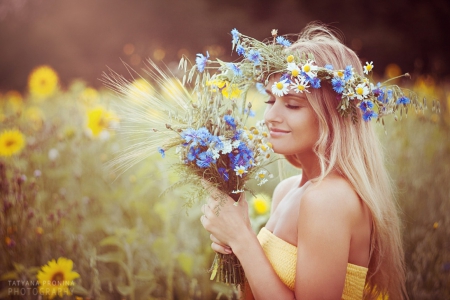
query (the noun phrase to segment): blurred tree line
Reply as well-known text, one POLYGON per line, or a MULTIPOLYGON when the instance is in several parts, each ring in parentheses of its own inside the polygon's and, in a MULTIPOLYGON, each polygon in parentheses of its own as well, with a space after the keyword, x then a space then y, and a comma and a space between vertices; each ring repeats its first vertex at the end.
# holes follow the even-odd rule
POLYGON ((76 78, 82 78, 95 87, 102 86, 98 79, 108 66, 122 74, 126 72, 121 60, 139 69, 148 57, 168 64, 178 61, 183 54, 192 59, 196 53, 209 51, 211 56, 222 57, 231 55, 230 30, 236 27, 242 33, 261 39, 269 37, 271 29, 277 28, 280 34, 298 33, 308 22, 318 20, 334 26, 344 33, 346 43, 358 53, 363 61, 375 61, 375 73, 383 75, 386 66, 391 63, 397 64, 403 72, 414 74, 429 74, 436 78, 447 80, 450 73, 449 40, 446 32, 450 27, 450 2, 446 0, 396 0, 365 1, 349 0, 338 1, 324 0, 319 1, 289 0, 270 1, 266 0, 234 0, 222 1, 198 0, 78 0, 0 0, 0 91, 11 89, 24 90, 30 70, 39 65, 46 64, 53 66, 60 76, 64 85, 76 78))

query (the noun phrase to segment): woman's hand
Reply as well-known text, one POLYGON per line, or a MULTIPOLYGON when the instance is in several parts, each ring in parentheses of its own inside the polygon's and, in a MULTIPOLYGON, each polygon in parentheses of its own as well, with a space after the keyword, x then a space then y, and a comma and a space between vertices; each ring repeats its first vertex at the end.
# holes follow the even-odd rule
POLYGON ((220 253, 229 254, 226 250, 227 246, 232 249, 233 244, 238 243, 241 238, 245 236, 244 231, 252 231, 248 214, 248 206, 244 193, 237 203, 232 198, 208 184, 207 188, 211 195, 207 199, 207 203, 202 206, 202 210, 203 214, 201 218, 201 222, 205 229, 211 233, 212 249, 220 253))
POLYGON ((223 254, 230 254, 232 253, 232 249, 228 246, 222 243, 216 238, 215 239, 214 235, 210 234, 210 238, 212 242, 211 247, 214 251, 223 254))

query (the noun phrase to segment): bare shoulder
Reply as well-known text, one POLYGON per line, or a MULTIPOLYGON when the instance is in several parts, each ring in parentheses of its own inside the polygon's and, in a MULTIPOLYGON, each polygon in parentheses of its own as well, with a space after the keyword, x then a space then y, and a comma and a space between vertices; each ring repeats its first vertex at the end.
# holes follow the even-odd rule
POLYGON ((293 176, 283 180, 277 185, 273 193, 272 202, 272 212, 274 211, 280 202, 286 195, 288 192, 294 188, 299 185, 301 179, 301 175, 296 175, 298 176, 293 176))
POLYGON ((352 221, 362 213, 363 204, 358 195, 351 184, 341 176, 329 176, 319 182, 314 182, 306 189, 301 202, 300 209, 308 210, 311 213, 318 213, 321 215, 328 216, 333 215, 332 219, 339 218, 349 221, 348 225, 351 225, 352 221))

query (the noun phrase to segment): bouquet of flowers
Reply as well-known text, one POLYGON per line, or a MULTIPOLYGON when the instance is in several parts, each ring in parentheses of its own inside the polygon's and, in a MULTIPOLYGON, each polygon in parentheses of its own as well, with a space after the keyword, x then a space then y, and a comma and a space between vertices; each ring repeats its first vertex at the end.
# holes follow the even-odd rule
MULTIPOLYGON (((159 152, 163 158, 171 151, 180 160, 173 166, 182 179, 174 185, 189 184, 197 188, 194 193, 186 196, 188 207, 205 196, 208 191, 201 185, 201 180, 206 180, 225 194, 231 196, 235 201, 239 201, 240 194, 248 190, 246 184, 249 179, 255 179, 259 185, 265 184, 272 175, 265 167, 272 161, 272 146, 267 140, 268 135, 263 121, 256 122, 256 126, 244 127, 248 118, 254 114, 251 103, 245 101, 239 88, 222 79, 202 71, 192 92, 188 90, 175 76, 158 68, 153 62, 149 61, 146 71, 157 85, 156 90, 140 78, 137 82, 141 83, 137 86, 112 70, 109 74, 104 74, 104 82, 124 99, 130 99, 120 106, 122 130, 128 137, 136 135, 127 148, 111 162, 111 165, 123 171, 154 153, 159 152)), ((227 255, 217 254, 212 269, 212 279, 217 276, 217 280, 237 286, 243 284, 245 278, 243 270, 234 254, 227 255)), ((182 59, 181 66, 186 65, 187 61, 182 59)), ((198 72, 198 65, 193 66, 198 72)))

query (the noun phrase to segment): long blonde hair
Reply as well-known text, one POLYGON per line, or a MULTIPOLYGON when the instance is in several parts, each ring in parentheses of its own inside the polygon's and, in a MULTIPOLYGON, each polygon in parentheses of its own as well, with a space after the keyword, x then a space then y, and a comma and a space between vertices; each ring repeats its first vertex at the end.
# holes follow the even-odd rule
MULTIPOLYGON (((317 115, 319 124, 320 136, 315 146, 315 150, 320 162, 321 174, 317 180, 321 180, 333 170, 337 170, 350 182, 362 201, 367 205, 372 215, 373 225, 370 260, 366 286, 365 299, 372 299, 382 295, 388 295, 390 299, 401 299, 406 297, 404 256, 398 212, 398 208, 395 202, 392 183, 384 165, 384 160, 380 145, 371 123, 363 121, 360 116, 358 123, 354 124, 350 117, 341 117, 336 108, 339 103, 337 95, 327 83, 323 83, 322 87, 307 95, 308 100, 317 115)), ((350 49, 341 43, 331 29, 319 23, 311 23, 300 34, 298 40, 290 48, 300 52, 313 54, 317 65, 322 66, 330 64, 336 69, 343 69, 348 65, 352 65, 355 72, 362 74, 362 65, 357 55, 350 49)), ((293 166, 301 167, 300 163, 294 155, 290 155, 285 157, 293 166)))

